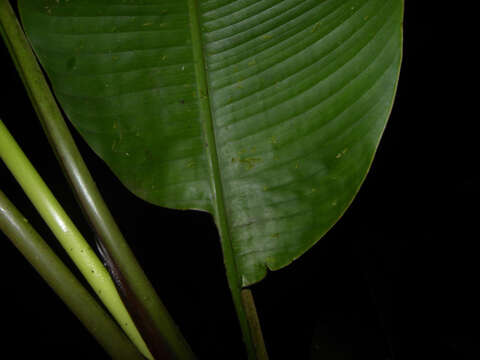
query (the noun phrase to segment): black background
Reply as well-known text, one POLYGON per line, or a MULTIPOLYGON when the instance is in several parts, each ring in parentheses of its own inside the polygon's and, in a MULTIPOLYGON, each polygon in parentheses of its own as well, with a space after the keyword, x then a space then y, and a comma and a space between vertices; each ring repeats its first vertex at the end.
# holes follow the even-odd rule
MULTIPOLYGON (((334 228, 306 254, 287 268, 271 274, 253 289, 271 359, 300 359, 345 360, 480 359, 478 326, 479 322, 478 267, 478 190, 477 99, 475 23, 464 4, 457 2, 447 8, 438 2, 406 0, 404 59, 396 102, 372 169, 352 206, 334 228)), ((141 201, 126 190, 77 135, 79 147, 115 217, 143 267, 187 339, 200 359, 242 359, 242 343, 225 277, 218 237, 211 217, 204 213, 163 209, 141 201)), ((0 338, 3 354, 12 353, 8 358, 103 359, 107 357, 88 333, 4 236, 0 234, 0 306, 3 334, 0 338)), ((5 48, 0 44, 0 116, 63 205, 88 239, 92 236, 55 160, 5 48)), ((0 163, 0 186, 50 244, 61 253, 50 233, 4 166, 0 163)))

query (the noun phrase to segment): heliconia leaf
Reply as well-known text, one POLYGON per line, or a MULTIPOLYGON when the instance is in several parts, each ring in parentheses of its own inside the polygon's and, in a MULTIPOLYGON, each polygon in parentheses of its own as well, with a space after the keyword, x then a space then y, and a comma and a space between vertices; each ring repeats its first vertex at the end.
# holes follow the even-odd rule
POLYGON ((304 253, 328 231, 344 212, 353 199, 368 171, 392 106, 401 60, 403 4, 401 0, 100 0, 22 0, 20 9, 26 31, 50 79, 56 95, 66 114, 91 146, 130 190, 147 201, 166 207, 209 211, 214 215, 222 240, 226 263, 243 287, 261 281, 268 269, 275 270, 282 268, 304 253))
POLYGON ((352 200, 367 172, 391 108, 398 76, 401 56, 401 29, 403 5, 401 0, 268 0, 225 1, 89 0, 20 1, 25 28, 51 80, 56 94, 67 115, 93 148, 108 164, 130 190, 147 201, 171 208, 193 208, 214 212, 223 209, 236 262, 245 286, 263 278, 267 267, 274 270, 285 266, 312 246, 338 219, 352 200))

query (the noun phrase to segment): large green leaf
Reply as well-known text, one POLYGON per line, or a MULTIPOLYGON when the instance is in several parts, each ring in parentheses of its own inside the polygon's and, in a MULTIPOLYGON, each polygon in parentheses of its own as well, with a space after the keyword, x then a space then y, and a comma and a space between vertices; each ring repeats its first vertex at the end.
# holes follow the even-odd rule
POLYGON ((223 218, 244 287, 263 278, 267 268, 275 270, 285 266, 312 246, 337 220, 352 200, 368 170, 391 107, 400 65, 402 0, 243 0, 175 1, 161 0, 25 0, 20 2, 25 28, 52 82, 56 94, 66 113, 96 152, 105 160, 129 189, 147 201, 167 207, 203 209, 223 218))
POLYGON ((339 218, 353 199, 368 170, 392 106, 401 59, 403 0, 85 0, 24 0, 20 2, 25 29, 52 83, 56 96, 70 119, 92 147, 107 163, 129 189, 147 201, 167 207, 200 209, 212 212, 219 228, 229 277, 243 287, 263 279, 268 269, 274 270, 284 267, 309 249, 339 218))

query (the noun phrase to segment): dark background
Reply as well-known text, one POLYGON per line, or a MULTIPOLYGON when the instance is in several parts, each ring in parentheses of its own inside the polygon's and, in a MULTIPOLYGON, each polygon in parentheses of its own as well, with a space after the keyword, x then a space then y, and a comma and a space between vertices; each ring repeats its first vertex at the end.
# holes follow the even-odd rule
MULTIPOLYGON (((285 269, 272 273, 253 289, 271 359, 371 360, 480 359, 479 336, 478 253, 475 246, 478 241, 478 203, 480 199, 476 169, 478 165, 477 122, 476 40, 473 33, 474 24, 465 5, 441 6, 439 2, 406 0, 404 61, 395 105, 371 171, 352 206, 334 228, 306 254, 285 269)), ((242 359, 242 343, 224 272, 220 247, 213 221, 208 214, 159 208, 141 201, 126 190, 77 135, 76 140, 109 206, 143 267, 187 339, 200 359, 242 359)), ((12 352, 11 358, 47 357, 51 359, 105 359, 103 351, 6 238, 0 234, 0 299, 3 334, 0 341, 3 353, 12 352)), ((5 48, 0 44, 0 116, 87 238, 93 238, 74 200, 46 140, 5 48)), ((0 163, 0 185, 3 190, 51 245, 61 252, 48 230, 4 166, 0 163)))

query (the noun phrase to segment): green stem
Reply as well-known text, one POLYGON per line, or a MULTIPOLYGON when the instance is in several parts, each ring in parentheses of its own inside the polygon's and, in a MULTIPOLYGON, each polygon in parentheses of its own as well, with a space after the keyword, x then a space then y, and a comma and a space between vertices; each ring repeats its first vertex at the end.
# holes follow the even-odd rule
POLYGON ((251 331, 257 359, 262 360, 268 360, 268 354, 266 349, 260 324, 254 300, 251 290, 247 289, 242 289, 241 294, 243 306, 244 306, 247 319, 251 331))
POLYGON ((108 272, 56 199, 0 119, 0 157, 5 163, 44 220, 85 278, 122 328, 132 341, 146 357, 153 359, 124 305, 108 272))
POLYGON ((0 190, 0 228, 35 269, 96 339, 109 355, 116 360, 140 360, 144 358, 128 339, 120 328, 82 285, 33 228, 23 216, 0 190))
POLYGON ((173 355, 180 360, 190 360, 196 358, 138 263, 133 253, 126 242, 102 197, 78 150, 29 44, 7 0, 0 0, 0 28, 18 70, 43 127, 62 167, 73 188, 76 195, 106 254, 105 254, 116 273, 117 285, 127 307, 150 350, 158 358, 173 355))
POLYGON ((198 95, 206 143, 211 176, 211 187, 213 196, 215 220, 219 231, 227 278, 246 347, 249 360, 267 360, 268 358, 253 298, 249 290, 242 290, 242 284, 232 247, 229 225, 226 213, 222 181, 217 151, 214 124, 209 99, 208 82, 204 57, 199 19, 198 0, 188 0, 189 8, 195 70, 198 89, 198 95), (243 296, 242 291, 247 291, 250 296, 243 296))

